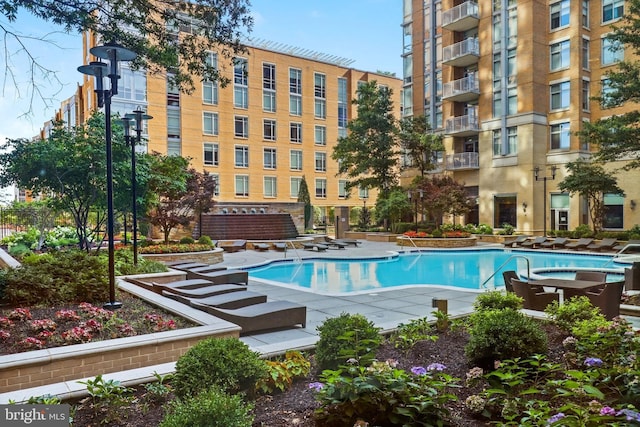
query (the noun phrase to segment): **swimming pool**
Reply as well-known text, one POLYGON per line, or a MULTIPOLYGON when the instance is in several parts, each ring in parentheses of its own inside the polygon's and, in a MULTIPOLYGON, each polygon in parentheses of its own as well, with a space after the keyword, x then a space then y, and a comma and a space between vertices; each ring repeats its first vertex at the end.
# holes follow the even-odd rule
POLYGON ((525 251, 505 251, 498 249, 491 250, 425 251, 408 254, 400 254, 383 258, 371 259, 317 259, 300 261, 274 262, 264 266, 247 269, 251 278, 280 285, 291 286, 318 293, 335 294, 372 291, 410 285, 437 285, 469 290, 485 289, 480 285, 487 280, 486 287, 504 286, 501 272, 489 280, 490 276, 502 266, 500 271, 509 270, 527 271, 527 264, 523 257, 527 257, 532 272, 537 272, 558 269, 569 271, 574 269, 599 268, 622 273, 623 269, 620 265, 612 264, 610 255, 591 255, 525 251))

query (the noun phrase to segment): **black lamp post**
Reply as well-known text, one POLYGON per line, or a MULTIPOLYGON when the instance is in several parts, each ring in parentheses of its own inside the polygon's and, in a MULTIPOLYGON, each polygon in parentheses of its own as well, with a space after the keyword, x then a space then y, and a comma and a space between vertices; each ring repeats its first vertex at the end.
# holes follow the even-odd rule
POLYGON ((546 229, 547 223, 546 217, 547 211, 547 180, 554 180, 557 170, 557 166, 553 165, 551 168, 551 176, 540 176, 540 167, 536 166, 533 171, 534 171, 534 177, 536 181, 543 181, 543 193, 544 197, 543 200, 543 236, 547 236, 547 227, 546 229))
POLYGON ((414 191, 409 190, 408 193, 408 198, 410 202, 412 198, 414 199, 415 207, 415 222, 416 234, 418 231, 418 193, 419 195, 419 199, 423 201, 424 194, 422 189, 418 189, 416 193, 415 189, 414 191))
POLYGON ((118 93, 118 80, 120 76, 118 72, 118 61, 132 61, 138 54, 113 42, 91 48, 90 53, 95 56, 110 61, 108 65, 99 61, 78 67, 78 71, 84 74, 95 76, 96 82, 96 92, 98 100, 98 107, 105 107, 106 168, 107 192, 107 224, 109 267, 109 302, 104 304, 105 309, 114 310, 121 307, 123 303, 115 301, 115 266, 114 243, 114 228, 112 146, 111 119, 111 98, 118 93), (110 89, 103 89, 103 79, 108 68, 110 70, 106 76, 110 79, 110 89))
POLYGON ((135 121, 135 127, 136 137, 134 138, 129 137, 127 142, 130 143, 131 149, 131 162, 132 208, 132 213, 133 255, 134 265, 137 265, 138 261, 137 242, 137 198, 136 189, 137 185, 136 174, 136 152, 135 148, 137 143, 140 143, 142 131, 142 121, 152 119, 153 117, 145 114, 139 107, 132 113, 126 114, 122 120, 123 120, 125 127, 125 137, 129 136, 129 125, 132 119, 135 121))

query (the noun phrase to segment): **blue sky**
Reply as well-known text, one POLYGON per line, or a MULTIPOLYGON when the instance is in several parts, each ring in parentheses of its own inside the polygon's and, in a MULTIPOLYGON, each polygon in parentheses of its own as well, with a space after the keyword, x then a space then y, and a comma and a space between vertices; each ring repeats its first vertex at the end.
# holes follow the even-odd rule
MULTIPOLYGON (((256 39, 272 41, 354 60, 350 67, 368 71, 390 71, 401 77, 402 69, 401 53, 402 45, 401 25, 402 15, 402 3, 398 0, 251 0, 254 26, 250 36, 256 39)), ((33 97, 33 112, 25 116, 29 109, 31 94, 28 90, 30 70, 24 56, 19 54, 20 47, 8 37, 10 52, 19 52, 6 62, 14 70, 15 84, 4 68, 6 57, 0 56, 0 143, 4 142, 5 138, 30 137, 37 134, 43 122, 51 118, 61 101, 72 95, 81 76, 76 69, 82 62, 80 35, 63 33, 60 28, 22 13, 12 25, 0 18, 1 23, 35 39, 27 40, 29 51, 43 64, 56 73, 54 79, 45 80, 40 74, 36 77, 44 97, 50 99, 48 107, 38 96, 33 97), (55 44, 40 42, 44 35, 55 44)))

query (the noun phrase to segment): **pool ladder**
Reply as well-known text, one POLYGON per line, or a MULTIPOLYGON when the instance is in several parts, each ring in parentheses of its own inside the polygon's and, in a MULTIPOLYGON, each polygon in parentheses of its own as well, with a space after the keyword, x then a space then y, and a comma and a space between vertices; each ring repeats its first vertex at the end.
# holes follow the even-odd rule
POLYGON ((530 267, 530 263, 529 259, 525 256, 521 255, 513 255, 508 258, 504 263, 500 265, 498 269, 496 269, 480 286, 481 288, 485 288, 486 290, 486 284, 497 274, 502 270, 504 266, 508 264, 511 260, 519 258, 521 258, 525 260, 527 265, 527 277, 529 280, 531 276, 530 267))
POLYGON ((302 259, 299 253, 298 254, 298 250, 292 240, 286 240, 285 243, 286 244, 285 247, 284 256, 286 259, 287 255, 287 246, 290 244, 294 251, 295 255, 295 257, 293 258, 297 259, 298 262, 302 262, 302 259))
POLYGON ((612 258, 605 263, 602 267, 606 267, 610 264, 614 262, 615 262, 616 259, 621 258, 625 251, 629 248, 631 248, 636 247, 636 248, 640 247, 640 244, 632 243, 633 244, 628 244, 624 246, 624 247, 614 254, 612 258))

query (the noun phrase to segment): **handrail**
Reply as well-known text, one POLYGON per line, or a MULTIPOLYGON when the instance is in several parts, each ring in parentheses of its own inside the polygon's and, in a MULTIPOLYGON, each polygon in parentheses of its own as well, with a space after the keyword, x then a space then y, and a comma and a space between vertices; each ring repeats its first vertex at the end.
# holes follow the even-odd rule
POLYGON ((417 250, 418 248, 418 247, 411 237, 406 235, 401 237, 404 239, 408 239, 417 250))
MULTIPOLYGON (((299 260, 298 261, 302 262, 302 259, 298 252, 296 247, 293 242, 294 241, 288 240, 286 240, 285 243, 286 244, 291 244, 292 247, 295 253, 295 257, 299 260)), ((284 257, 286 258, 287 253, 287 249, 286 245, 285 246, 284 257)))
POLYGON ((632 244, 627 243, 624 247, 614 254, 612 258, 609 260, 602 266, 603 268, 607 266, 612 263, 624 253, 626 249, 633 247, 640 247, 640 244, 636 243, 630 243, 632 244))
POLYGON ((513 259, 516 258, 522 258, 526 261, 527 267, 527 276, 528 280, 531 276, 530 269, 530 264, 529 260, 526 256, 520 255, 512 255, 491 274, 480 286, 482 288, 486 288, 486 286, 487 282, 491 279, 508 263, 513 259))

